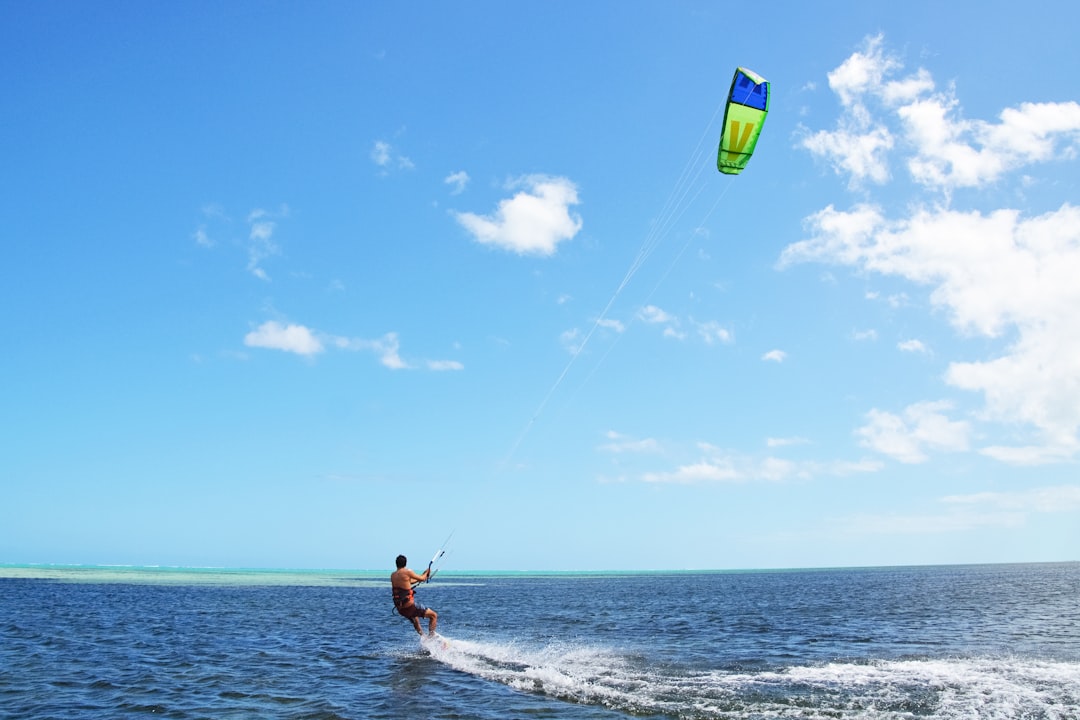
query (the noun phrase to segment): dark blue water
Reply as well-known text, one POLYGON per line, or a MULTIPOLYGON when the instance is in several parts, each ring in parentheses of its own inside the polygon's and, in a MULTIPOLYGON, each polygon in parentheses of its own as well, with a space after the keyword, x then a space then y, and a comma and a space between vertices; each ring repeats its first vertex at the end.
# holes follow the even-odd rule
POLYGON ((445 642, 421 643, 407 622, 392 614, 388 580, 347 574, 208 576, 149 571, 64 573, 63 580, 0 576, 0 718, 498 718, 1012 718, 1060 720, 1080 718, 1080 563, 1062 564, 617 576, 472 576, 444 574, 418 591, 418 599, 438 610, 445 642))

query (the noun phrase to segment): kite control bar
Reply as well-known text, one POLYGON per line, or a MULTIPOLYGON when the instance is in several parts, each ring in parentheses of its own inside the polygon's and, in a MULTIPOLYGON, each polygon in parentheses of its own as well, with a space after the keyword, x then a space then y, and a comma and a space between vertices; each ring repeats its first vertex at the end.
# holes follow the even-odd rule
POLYGON ((430 582, 430 581, 438 571, 438 567, 433 571, 432 569, 435 563, 437 562, 447 554, 446 548, 454 534, 453 530, 429 562, 427 570, 427 580, 414 582, 412 585, 415 589, 421 582, 430 582))

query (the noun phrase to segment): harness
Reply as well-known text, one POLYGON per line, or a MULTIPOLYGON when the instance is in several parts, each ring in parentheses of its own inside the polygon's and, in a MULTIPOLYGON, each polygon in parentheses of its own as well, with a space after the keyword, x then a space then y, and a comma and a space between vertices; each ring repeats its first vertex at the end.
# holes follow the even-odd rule
POLYGON ((406 588, 392 587, 394 608, 398 614, 407 619, 412 619, 419 616, 420 613, 414 602, 414 591, 412 587, 406 588))

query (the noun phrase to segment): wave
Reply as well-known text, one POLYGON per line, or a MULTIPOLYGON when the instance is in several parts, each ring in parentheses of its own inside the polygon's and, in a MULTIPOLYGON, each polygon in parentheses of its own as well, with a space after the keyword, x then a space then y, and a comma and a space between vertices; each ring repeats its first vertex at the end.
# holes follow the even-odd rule
POLYGON ((889 720, 979 718, 983 720, 1077 720, 1080 716, 1080 663, 1035 660, 1015 657, 992 657, 833 662, 748 672, 715 670, 703 671, 672 663, 658 665, 648 662, 643 656, 584 645, 558 644, 537 647, 446 638, 422 641, 430 656, 450 668, 525 692, 632 713, 658 713, 683 718, 870 718, 889 720))

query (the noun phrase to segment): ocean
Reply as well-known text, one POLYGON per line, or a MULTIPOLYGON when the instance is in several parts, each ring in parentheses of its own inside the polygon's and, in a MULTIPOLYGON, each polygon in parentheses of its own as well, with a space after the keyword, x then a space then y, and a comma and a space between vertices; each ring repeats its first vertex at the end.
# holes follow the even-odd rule
POLYGON ((417 591, 418 600, 438 610, 441 642, 421 642, 407 621, 392 613, 387 569, 384 573, 32 567, 0 566, 0 719, 144 718, 477 719, 842 719, 1080 719, 1080 563, 738 572, 553 574, 443 573, 417 591))

